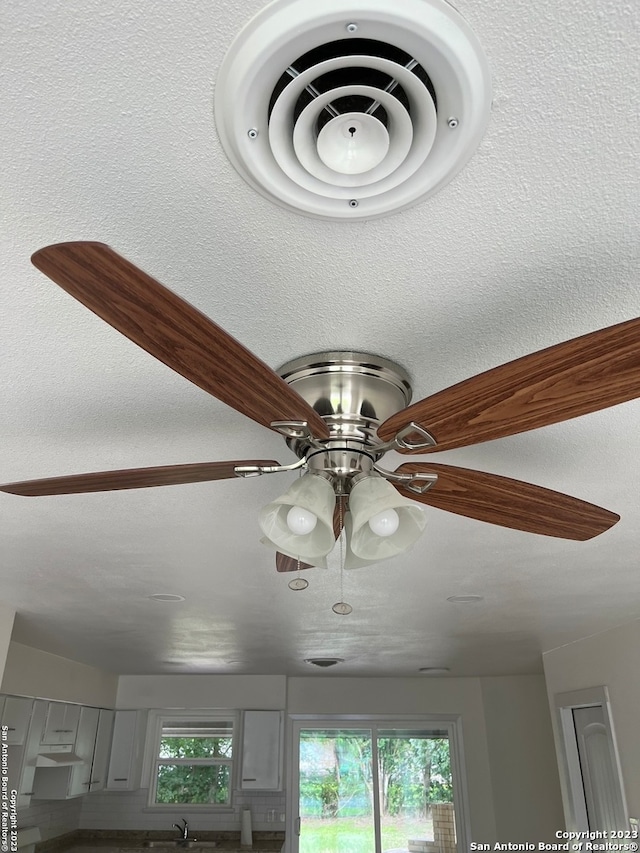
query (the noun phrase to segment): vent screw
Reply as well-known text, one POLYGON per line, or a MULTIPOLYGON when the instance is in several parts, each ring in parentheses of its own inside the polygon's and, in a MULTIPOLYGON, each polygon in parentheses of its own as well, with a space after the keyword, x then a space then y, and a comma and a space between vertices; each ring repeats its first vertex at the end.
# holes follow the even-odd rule
POLYGON ((354 199, 352 199, 349 201, 349 205, 351 208, 355 208, 358 207, 359 203, 358 200, 354 199))
POLYGON ((459 121, 456 117, 450 117, 447 122, 447 124, 450 129, 454 129, 458 127, 459 121))
POLYGON ((347 32, 352 34, 356 32, 358 29, 358 25, 355 23, 350 23, 346 25, 346 28, 347 32))
POLYGON ((252 128, 248 130, 247 134, 250 139, 256 139, 258 136, 259 131, 255 128, 252 128))

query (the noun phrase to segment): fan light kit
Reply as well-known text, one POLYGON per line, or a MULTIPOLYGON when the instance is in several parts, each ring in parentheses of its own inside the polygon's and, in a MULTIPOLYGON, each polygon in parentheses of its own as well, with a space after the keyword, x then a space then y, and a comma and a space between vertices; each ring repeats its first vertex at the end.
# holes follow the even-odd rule
POLYGON ((304 474, 259 513, 265 543, 275 551, 278 572, 323 565, 337 538, 346 546, 344 566, 354 568, 394 557, 415 544, 426 524, 421 504, 516 530, 575 540, 587 540, 606 531, 620 519, 615 513, 565 494, 493 474, 426 461, 408 461, 391 472, 380 461, 389 450, 410 455, 423 455, 504 437, 587 414, 640 396, 640 319, 630 320, 545 349, 492 369, 412 404, 409 377, 399 365, 374 355, 344 351, 321 353, 288 362, 276 373, 230 335, 167 288, 104 244, 89 242, 55 244, 40 250, 31 258, 38 269, 109 324, 184 377, 244 415, 281 434, 298 460, 290 464, 256 459, 107 471, 4 484, 0 491, 26 496, 73 494, 219 480, 296 471, 304 474))
POLYGON ((481 140, 490 114, 491 94, 488 66, 481 47, 465 19, 445 0, 352 0, 345 4, 343 0, 275 0, 247 24, 231 45, 220 68, 215 95, 215 119, 220 140, 232 164, 250 185, 277 204, 306 215, 334 219, 361 219, 378 217, 410 206, 441 189, 466 164, 481 140))

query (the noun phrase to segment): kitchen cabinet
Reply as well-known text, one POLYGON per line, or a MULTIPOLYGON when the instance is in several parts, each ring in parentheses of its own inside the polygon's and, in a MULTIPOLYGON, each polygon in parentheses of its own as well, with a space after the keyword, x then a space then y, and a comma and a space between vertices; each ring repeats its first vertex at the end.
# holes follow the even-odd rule
POLYGON ((74 748, 74 752, 84 763, 70 767, 67 797, 79 796, 89 792, 93 760, 96 741, 99 717, 99 709, 90 707, 82 707, 80 711, 77 734, 74 748))
POLYGON ((50 702, 48 708, 42 740, 42 744, 71 744, 75 742, 80 715, 81 706, 55 702, 50 702))
POLYGON ((148 711, 144 710, 119 710, 115 712, 111 752, 106 787, 110 790, 136 790, 140 787, 142 768, 142 763, 148 711))
POLYGON ((20 745, 24 744, 29 724, 33 702, 33 699, 13 696, 5 696, 2 703, 1 724, 8 727, 6 743, 10 745, 20 745))
POLYGON ((53 745, 46 747, 46 756, 60 758, 61 766, 36 767, 34 785, 34 797, 38 799, 68 799, 85 795, 93 789, 99 790, 104 787, 113 716, 113 712, 108 710, 82 706, 79 712, 77 735, 73 747, 62 745, 53 745), (64 764, 67 756, 76 763, 64 764))
POLYGON ((244 711, 243 720, 243 730, 241 772, 241 789, 246 790, 280 790, 282 786, 282 773, 283 713, 279 711, 252 711, 244 711))
POLYGON ((48 706, 48 702, 36 699, 33 703, 33 707, 28 726, 27 734, 22 753, 19 759, 19 783, 17 787, 18 793, 17 808, 24 808, 29 806, 33 792, 37 757, 39 750, 48 706))
POLYGON ((112 736, 114 717, 114 711, 105 709, 100 709, 90 780, 89 791, 92 792, 102 790, 106 787, 107 776, 112 736))

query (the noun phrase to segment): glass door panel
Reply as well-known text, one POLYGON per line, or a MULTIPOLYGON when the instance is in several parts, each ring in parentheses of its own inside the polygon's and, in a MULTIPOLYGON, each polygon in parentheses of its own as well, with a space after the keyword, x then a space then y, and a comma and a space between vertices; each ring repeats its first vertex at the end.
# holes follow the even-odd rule
POLYGON ((455 829, 449 741, 446 732, 430 732, 395 729, 378 731, 377 740, 378 788, 382 851, 420 851, 434 848, 440 853, 453 853, 455 849, 455 829))
POLYGON ((372 732, 365 729, 304 729, 300 731, 299 750, 299 804, 300 826, 299 853, 371 853, 376 849, 374 825, 372 763, 372 732))

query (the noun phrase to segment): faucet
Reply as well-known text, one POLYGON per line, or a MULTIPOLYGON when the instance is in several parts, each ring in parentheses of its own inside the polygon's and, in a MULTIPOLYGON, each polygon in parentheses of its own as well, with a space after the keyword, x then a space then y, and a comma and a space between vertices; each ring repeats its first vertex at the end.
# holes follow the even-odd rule
POLYGON ((188 824, 186 819, 182 819, 183 826, 181 826, 177 823, 173 823, 172 826, 178 829, 180 836, 180 840, 184 841, 188 840, 188 824))

